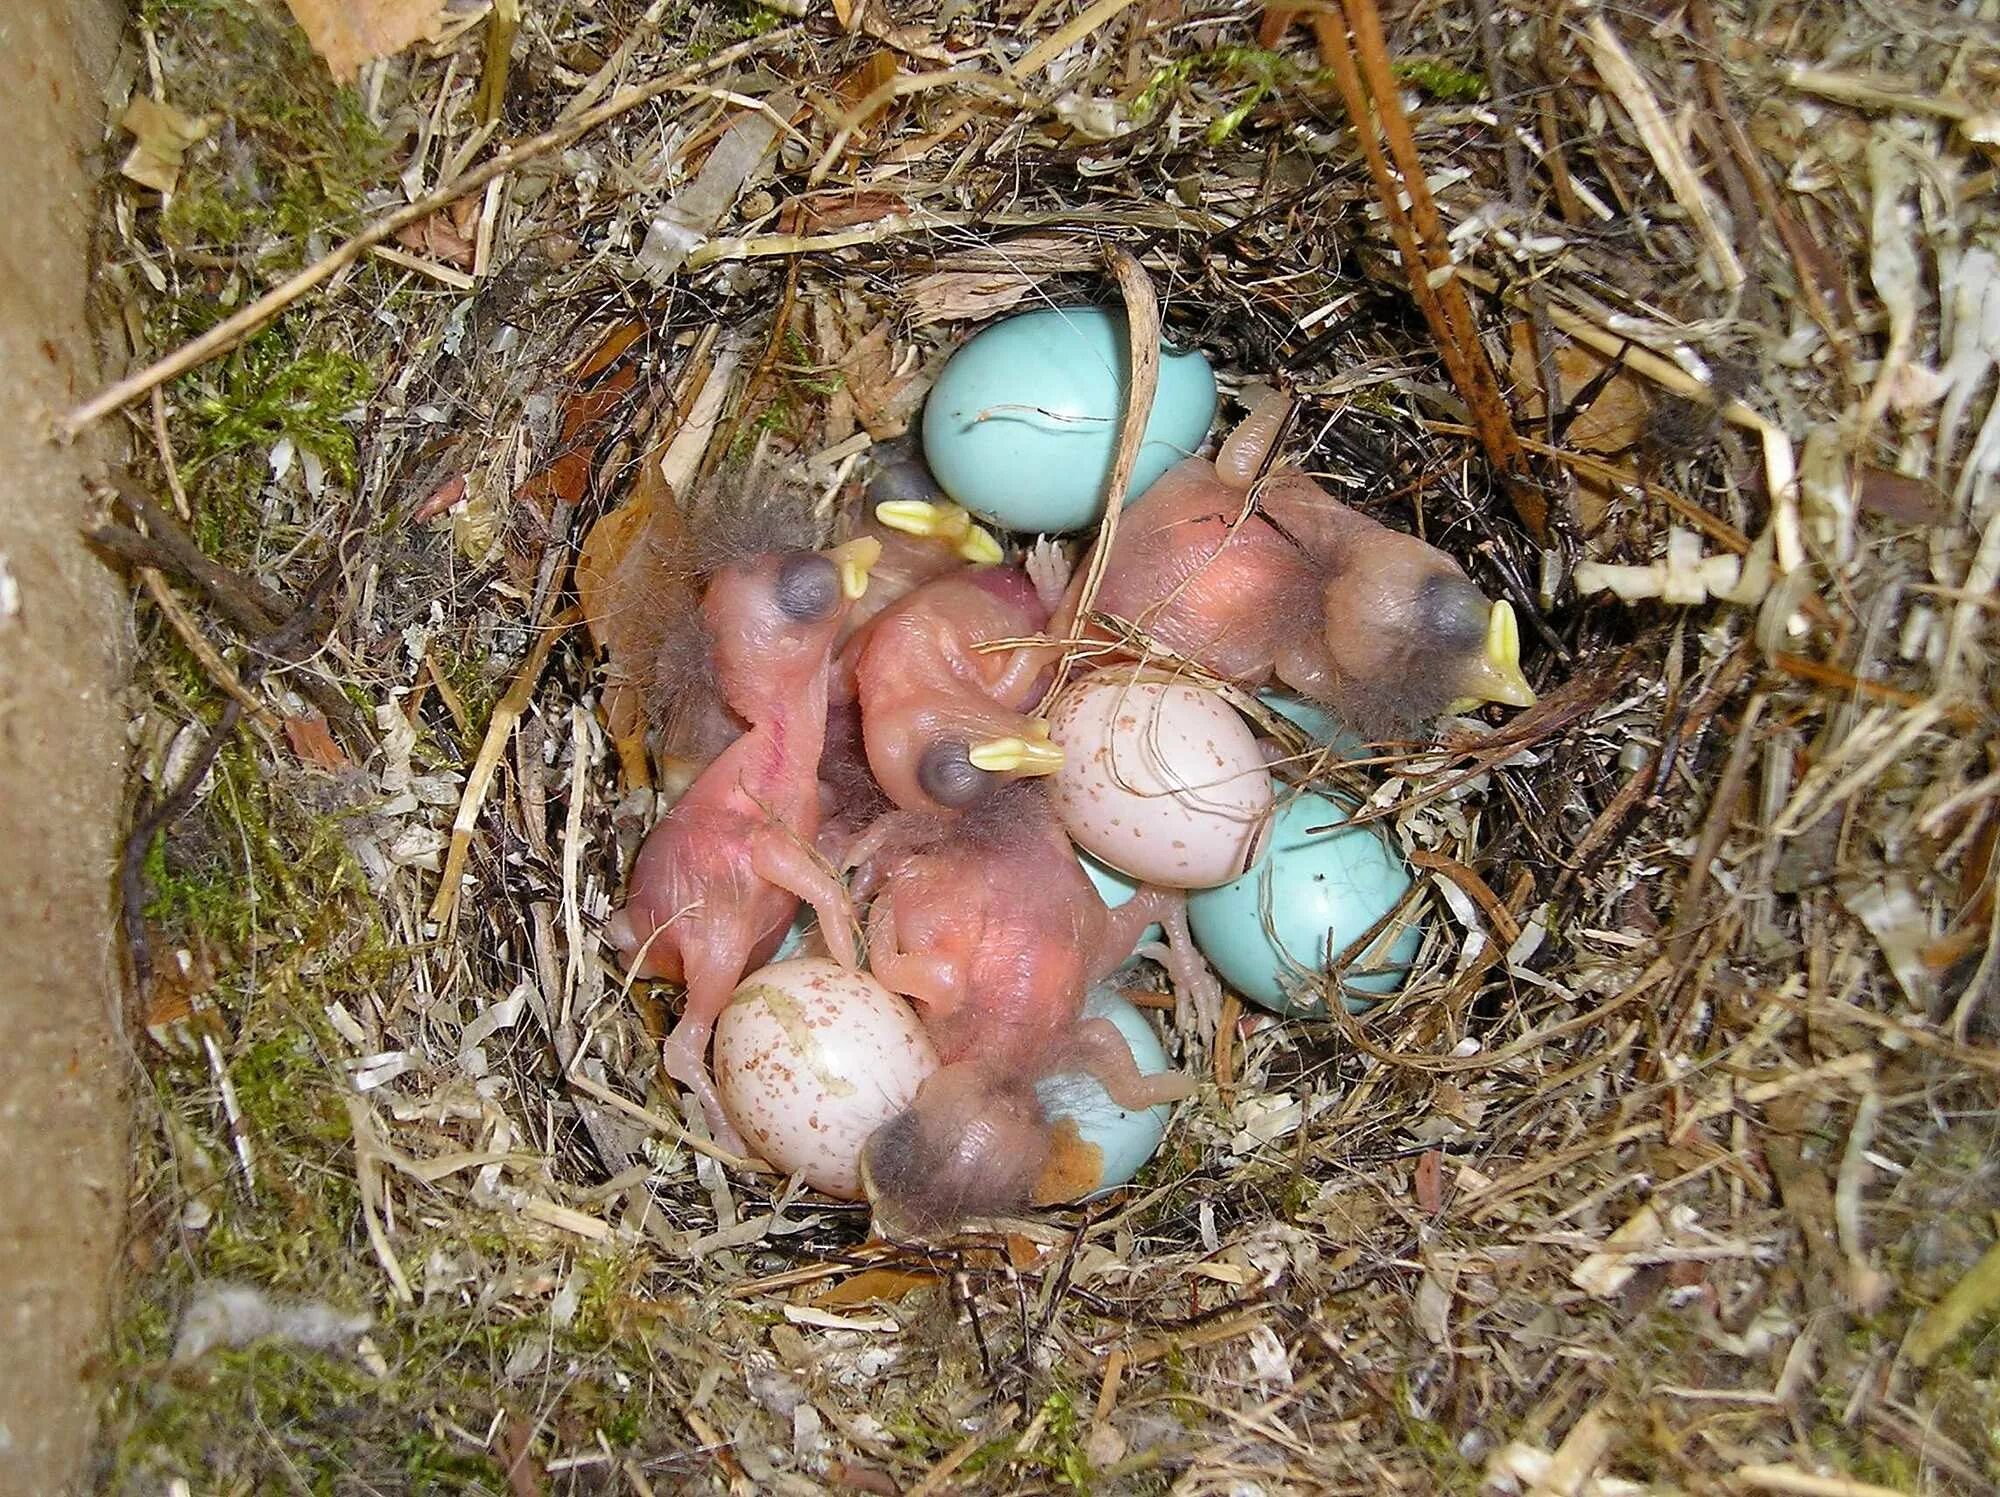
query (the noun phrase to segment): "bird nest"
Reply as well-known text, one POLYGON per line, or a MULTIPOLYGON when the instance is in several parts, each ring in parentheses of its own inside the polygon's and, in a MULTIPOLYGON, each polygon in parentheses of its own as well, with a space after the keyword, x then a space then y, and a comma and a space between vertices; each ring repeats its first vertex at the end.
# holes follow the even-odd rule
POLYGON ((429 38, 338 87, 287 17, 252 0, 155 0, 136 16, 99 274, 106 331, 132 375, 64 420, 123 422, 134 450, 96 539, 135 579, 137 802, 122 882, 144 1085, 100 1478, 110 1490, 1526 1492, 1992 1490, 2000 1173, 1991 1106, 2000 771, 1993 749, 2000 473, 1992 19, 1969 8, 1688 4, 1650 13, 1489 2, 1186 7, 1144 0, 799 6, 500 0, 428 7, 429 38), (675 788, 601 661, 589 579, 645 504, 701 534, 715 475, 746 460, 835 526, 957 342, 1009 308, 1120 302, 1214 362, 1226 390, 1279 381, 1301 401, 1286 452, 1338 496, 1441 547, 1519 615, 1537 706, 1458 719, 1335 768, 1416 869, 1430 932, 1411 981, 1367 1016, 1257 1022, 1232 1000, 1214 1044, 1177 1038, 1203 1083, 1136 1184, 1103 1201, 915 1245, 871 1240, 867 1211, 720 1161, 657 1063, 674 991, 625 981, 599 936, 639 837, 675 788))

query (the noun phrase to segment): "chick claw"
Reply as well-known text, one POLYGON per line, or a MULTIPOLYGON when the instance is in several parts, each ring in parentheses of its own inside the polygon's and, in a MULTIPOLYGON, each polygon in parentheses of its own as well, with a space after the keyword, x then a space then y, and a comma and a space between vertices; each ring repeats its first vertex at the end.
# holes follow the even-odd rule
POLYGON ((1002 549, 993 535, 973 521, 969 513, 959 505, 918 500, 889 500, 876 505, 875 517, 884 526, 903 533, 949 541, 961 559, 977 564, 995 564, 1003 559, 1002 549))

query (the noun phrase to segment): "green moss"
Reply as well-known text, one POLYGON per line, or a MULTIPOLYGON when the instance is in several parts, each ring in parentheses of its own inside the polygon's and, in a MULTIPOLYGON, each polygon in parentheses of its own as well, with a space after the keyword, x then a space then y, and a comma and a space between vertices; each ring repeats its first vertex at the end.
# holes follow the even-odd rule
POLYGON ((1084 1493, 1093 1489, 1095 1473, 1084 1446, 1086 1426, 1069 1391, 1060 1388, 1045 1399, 1042 1412, 1045 1416, 1044 1437, 1037 1454, 1056 1483, 1084 1493))
POLYGON ((767 34, 783 25, 787 18, 781 11, 765 5, 739 0, 735 14, 731 19, 730 30, 735 39, 745 39, 767 34))
POLYGON ((409 1431, 397 1439, 395 1448, 403 1463, 403 1473, 412 1492, 463 1492, 475 1486, 496 1491, 505 1489, 505 1474, 497 1460, 482 1451, 471 1451, 427 1429, 409 1431))
MULTIPOLYGON (((505 675, 495 670, 488 655, 458 650, 443 637, 432 640, 432 658, 447 682, 458 697, 476 734, 483 732, 495 706, 509 683, 505 675)), ((470 750, 471 745, 461 745, 461 751, 470 750)))
POLYGON ((114 1468, 121 1484, 138 1485, 149 1474, 199 1477, 204 1491, 222 1491, 287 1472, 294 1490, 335 1490, 367 1457, 352 1438, 340 1439, 340 1430, 364 1428, 369 1407, 379 1401, 380 1389, 362 1369, 348 1360, 271 1343, 211 1354, 197 1367, 153 1372, 129 1388, 133 1421, 114 1468))
POLYGON ((268 455, 280 440, 289 440, 300 455, 316 458, 337 483, 352 484, 358 452, 352 415, 365 404, 374 382, 368 366, 343 352, 306 346, 288 323, 280 323, 219 362, 176 381, 171 393, 177 447, 182 456, 184 478, 200 499, 195 512, 195 538, 212 554, 226 560, 243 558, 260 528, 256 502, 268 470, 268 455))
POLYGON ((1220 144, 1236 132, 1257 106, 1279 89, 1315 83, 1319 75, 1279 53, 1249 46, 1225 46, 1177 60, 1159 69, 1134 100, 1134 114, 1141 119, 1152 118, 1169 99, 1180 95, 1195 78, 1209 78, 1224 94, 1222 107, 1205 131, 1208 144, 1220 144))
POLYGON ((219 116, 218 129, 188 153, 176 191, 161 208, 157 230, 168 249, 232 261, 267 276, 295 267, 306 259, 311 236, 337 231, 356 221, 363 194, 387 174, 391 152, 352 89, 337 87, 298 29, 280 9, 236 0, 150 0, 141 13, 169 64, 174 106, 190 114, 219 116))
POLYGON ((1433 58, 1410 58, 1393 62, 1390 69, 1396 78, 1412 85, 1442 102, 1455 103, 1472 103, 1485 96, 1487 85, 1484 76, 1433 58))
POLYGON ((650 1254, 637 1248, 594 1253, 577 1264, 582 1280, 578 1296, 578 1309, 569 1331, 569 1341, 582 1348, 597 1349, 620 1338, 628 1331, 628 1320, 619 1312, 618 1303, 640 1292, 640 1283, 651 1264, 650 1254))
MULTIPOLYGON (((1168 100, 1181 95, 1196 78, 1206 79, 1221 93, 1220 106, 1205 134, 1208 144, 1221 144, 1237 132, 1257 107, 1279 91, 1330 90, 1336 83, 1328 69, 1306 66, 1287 55, 1251 46, 1225 46, 1182 58, 1157 70, 1134 100, 1134 114, 1141 119, 1152 118, 1168 100)), ((1392 63, 1392 74, 1442 102, 1465 103, 1481 98, 1486 91, 1485 78, 1434 58, 1410 58, 1392 63)))
POLYGON ((1413 1403, 1407 1386, 1400 1377, 1387 1405, 1398 1420, 1400 1441, 1403 1447, 1422 1462, 1430 1478, 1429 1490, 1441 1493, 1474 1493, 1480 1489, 1481 1471, 1460 1453, 1457 1439, 1453 1431, 1441 1422, 1418 1417, 1408 1412, 1413 1403))
MULTIPOLYGON (((366 886, 344 843, 336 817, 315 814, 292 796, 273 792, 253 743, 240 737, 217 756, 211 787, 194 814, 151 846, 145 864, 151 896, 146 911, 149 921, 171 940, 242 953, 260 941, 295 942, 306 932, 327 933, 343 928, 342 915, 356 912, 344 899, 362 893, 366 886)), ((359 927, 371 934, 373 957, 382 958, 378 928, 370 920, 359 927)))

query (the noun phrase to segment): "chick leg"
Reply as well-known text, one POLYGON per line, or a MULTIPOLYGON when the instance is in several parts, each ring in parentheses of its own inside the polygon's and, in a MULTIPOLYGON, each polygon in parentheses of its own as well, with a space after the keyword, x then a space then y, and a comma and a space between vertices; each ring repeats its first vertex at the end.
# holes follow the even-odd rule
MULTIPOLYGON (((1161 961, 1171 976, 1177 999, 1177 1022, 1185 1025, 1192 1018, 1205 1038, 1213 1035, 1223 1007, 1221 985, 1196 947, 1188 924, 1185 895, 1178 891, 1143 885, 1137 895, 1110 913, 1120 941, 1133 942, 1148 923, 1160 923, 1167 938, 1164 946, 1155 943, 1141 949, 1139 954, 1161 961)), ((1129 943, 1118 949, 1130 950, 1129 943)))
POLYGON ((1148 1075, 1139 1070, 1126 1040, 1113 1023, 1104 1019, 1089 1019, 1080 1025, 1073 1037, 1084 1069, 1101 1083, 1117 1106, 1134 1112, 1194 1095, 1197 1086, 1193 1079, 1177 1071, 1148 1075))
POLYGON ((871 909, 868 929, 870 970, 884 986, 917 1002, 928 1022, 957 1009, 962 996, 963 980, 958 962, 940 955, 922 956, 901 951, 894 926, 893 891, 878 898, 871 909))
POLYGON ((751 845, 752 872, 772 885, 799 898, 813 908, 830 953, 842 966, 852 969, 858 965, 853 904, 844 885, 809 848, 801 845, 787 828, 766 825, 753 834, 751 845))
POLYGON ((751 1152, 723 1110, 708 1067, 706 1054, 716 1018, 727 1004, 741 975, 742 956, 726 953, 721 942, 712 938, 695 941, 682 953, 686 982, 686 999, 682 1015, 664 1043, 663 1060, 668 1076, 689 1088, 701 1105, 713 1140, 727 1151, 741 1155, 751 1152))

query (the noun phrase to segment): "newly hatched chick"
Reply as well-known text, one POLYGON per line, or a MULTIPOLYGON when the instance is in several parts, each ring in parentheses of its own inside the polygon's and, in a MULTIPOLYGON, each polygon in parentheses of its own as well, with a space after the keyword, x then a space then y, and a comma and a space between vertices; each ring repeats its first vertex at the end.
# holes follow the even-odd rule
POLYGON ((1061 750, 1049 741, 1048 723, 1029 712, 1045 691, 1058 648, 1024 646, 996 651, 981 646, 1038 634, 1049 613, 1026 574, 1015 567, 986 566, 934 578, 879 615, 842 650, 836 695, 856 702, 867 765, 888 799, 902 809, 940 814, 962 811, 1014 777, 1048 774, 1062 765, 1061 750))
MULTIPOLYGON (((1258 465, 1242 451, 1242 442, 1267 442, 1277 426, 1262 405, 1212 463, 1196 457, 1175 466, 1124 512, 1093 608, 1130 621, 1159 644, 1227 678, 1256 687, 1276 679, 1330 707, 1345 725, 1366 737, 1392 737, 1447 709, 1462 710, 1483 701, 1529 706, 1535 697, 1520 669, 1518 630, 1509 604, 1489 602, 1449 556, 1342 504, 1297 469, 1282 468, 1246 489, 1258 465)), ((1053 628, 1059 634, 1079 605, 1084 566, 1053 628)))
POLYGON ((773 483, 757 464, 727 472, 684 503, 667 485, 655 459, 642 462, 631 500, 594 527, 576 571, 593 632, 608 654, 604 703, 611 732, 620 739, 646 728, 666 781, 685 784, 743 731, 745 724, 726 702, 714 668, 712 641, 699 604, 711 579, 729 564, 764 554, 813 549, 821 543, 821 525, 813 514, 810 495, 773 483))
POLYGON ((1107 1020, 1080 1020, 1088 987, 1125 960, 1144 927, 1158 919, 1167 929, 1177 981, 1212 989, 1215 981, 1193 952, 1181 896, 1149 887, 1115 911, 1106 907, 1085 875, 1040 786, 1026 781, 1004 787, 956 821, 936 823, 933 835, 902 854, 884 854, 890 871, 869 915, 869 961, 878 980, 914 1000, 944 1066, 925 1083, 912 1106, 872 1136, 864 1153, 864 1176, 882 1219, 920 1229, 1025 1206, 1052 1147, 1050 1129, 1032 1090, 1036 1078, 1058 1071, 1088 1071, 1123 1105, 1143 1108, 1187 1094, 1185 1077, 1141 1077, 1122 1036, 1107 1020))
POLYGON ((832 954, 846 966, 856 964, 852 908, 843 885, 812 850, 822 811, 817 772, 823 746, 834 640, 848 608, 865 590, 876 543, 860 539, 821 553, 795 551, 758 556, 722 567, 708 586, 700 608, 712 646, 715 678, 728 705, 747 724, 650 832, 635 863, 627 903, 607 925, 607 935, 635 974, 685 982, 685 1010, 665 1044, 667 1073, 696 1092, 720 1141, 737 1150, 742 1146, 721 1112, 704 1057, 713 1024, 744 973, 770 958, 802 900, 813 906, 832 954))
POLYGON ((931 579, 1003 560, 999 541, 937 487, 911 437, 879 443, 871 454, 876 467, 862 498, 863 516, 853 530, 856 537, 876 539, 882 552, 871 574, 868 594, 853 607, 841 633, 843 641, 866 626, 873 618, 931 579))

